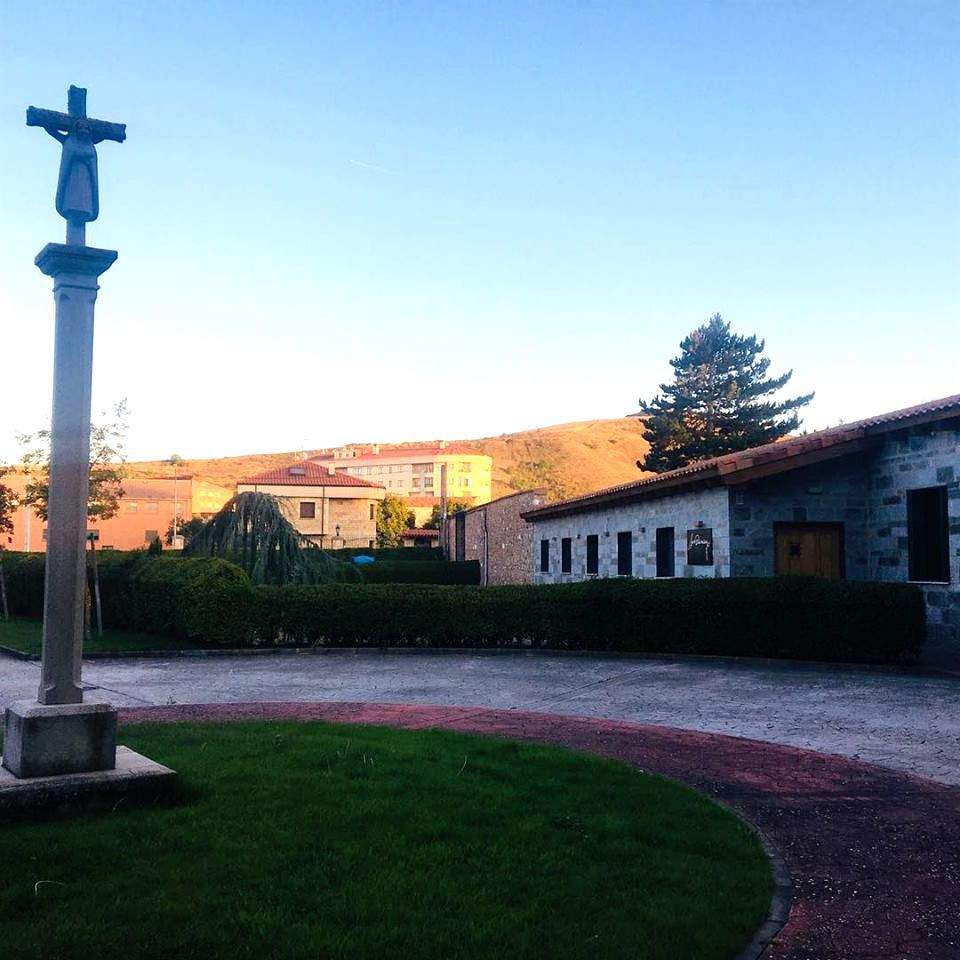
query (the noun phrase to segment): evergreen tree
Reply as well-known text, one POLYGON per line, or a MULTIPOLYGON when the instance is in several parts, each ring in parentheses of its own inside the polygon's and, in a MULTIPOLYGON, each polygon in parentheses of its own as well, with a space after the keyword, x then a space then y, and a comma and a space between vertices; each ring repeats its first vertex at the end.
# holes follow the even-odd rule
POLYGON ((762 356, 765 346, 764 341, 731 333, 729 324, 717 313, 709 321, 692 332, 681 343, 681 354, 670 362, 675 372, 674 383, 660 385, 661 394, 648 404, 641 400, 640 405, 646 418, 644 437, 651 445, 646 459, 637 463, 641 469, 659 472, 682 467, 694 461, 710 458, 772 442, 796 430, 801 424, 797 411, 812 401, 813 393, 777 402, 773 397, 790 381, 792 370, 772 379, 767 377, 770 360, 762 356))
POLYGON ((359 575, 352 565, 337 560, 312 544, 301 535, 287 517, 279 500, 267 494, 252 492, 244 492, 236 495, 192 537, 183 552, 186 557, 216 556, 230 561, 241 567, 255 584, 309 584, 345 580, 359 580, 359 575))

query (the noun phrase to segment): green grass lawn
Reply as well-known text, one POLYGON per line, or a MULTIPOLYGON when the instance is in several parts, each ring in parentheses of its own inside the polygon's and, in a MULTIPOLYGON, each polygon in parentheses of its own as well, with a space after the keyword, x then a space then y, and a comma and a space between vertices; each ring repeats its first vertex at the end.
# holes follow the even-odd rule
POLYGON ((180 771, 187 792, 179 806, 124 810, 72 820, 0 825, 0 925, 4 960, 247 958, 278 960, 309 958, 444 960, 455 958, 718 958, 733 958, 766 915, 772 888, 768 865, 757 840, 733 815, 684 787, 613 762, 551 748, 449 733, 293 723, 143 725, 123 728, 120 741, 180 771))
MULTIPOLYGON (((105 629, 103 637, 97 637, 95 629, 90 640, 84 643, 84 652, 100 652, 166 650, 193 648, 200 646, 161 636, 105 629)), ((8 621, 0 620, 0 646, 7 646, 23 652, 38 655, 41 651, 41 637, 42 623, 38 620, 19 618, 13 618, 8 621)))

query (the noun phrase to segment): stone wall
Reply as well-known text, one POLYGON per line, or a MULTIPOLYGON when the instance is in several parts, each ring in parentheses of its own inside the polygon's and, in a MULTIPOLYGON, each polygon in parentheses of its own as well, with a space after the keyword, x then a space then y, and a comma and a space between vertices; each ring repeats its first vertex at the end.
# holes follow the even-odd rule
POLYGON ((729 490, 732 576, 773 576, 775 572, 775 524, 787 522, 834 522, 843 524, 845 577, 849 579, 868 579, 867 512, 867 475, 862 454, 781 474, 729 490))
POLYGON ((960 419, 898 432, 886 439, 871 464, 868 481, 868 578, 882 581, 903 581, 908 580, 907 491, 934 486, 947 486, 949 534, 950 582, 946 584, 922 584, 927 603, 928 637, 925 659, 929 663, 960 666, 960 419))
POLYGON ((728 494, 726 489, 720 487, 686 492, 621 506, 534 521, 529 561, 536 583, 547 583, 586 580, 586 537, 594 533, 599 536, 598 577, 617 577, 617 533, 629 531, 633 534, 633 577, 652 578, 656 576, 656 529, 662 527, 673 527, 675 531, 675 572, 677 577, 721 577, 730 575, 728 494), (712 566, 691 566, 687 564, 687 531, 706 528, 713 530, 713 562, 712 566), (571 537, 572 566, 570 575, 561 573, 561 539, 571 537), (550 541, 550 573, 540 573, 540 542, 543 538, 550 541))
MULTIPOLYGON (((531 582, 530 547, 532 534, 531 525, 522 519, 521 514, 545 504, 546 496, 544 490, 532 490, 507 496, 468 511, 463 516, 464 541, 462 559, 480 561, 482 584, 515 584, 531 582)), ((450 559, 457 559, 457 524, 455 515, 447 519, 447 552, 450 559)))
POLYGON ((737 576, 772 576, 774 572, 774 524, 778 522, 834 522, 843 523, 845 575, 848 579, 899 582, 908 581, 907 494, 909 490, 942 485, 947 487, 951 575, 949 584, 921 584, 927 602, 928 624, 927 662, 960 664, 960 421, 950 421, 896 432, 883 440, 874 450, 753 483, 730 491, 732 575, 737 576))

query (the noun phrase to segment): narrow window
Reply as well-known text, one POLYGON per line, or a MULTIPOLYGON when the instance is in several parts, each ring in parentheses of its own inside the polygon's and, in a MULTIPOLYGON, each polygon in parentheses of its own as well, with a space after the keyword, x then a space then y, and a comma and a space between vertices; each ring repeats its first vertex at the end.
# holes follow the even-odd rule
POLYGON ((571 573, 572 565, 572 543, 571 538, 561 538, 561 573, 567 574, 571 573))
POLYGON ((550 567, 550 544, 548 539, 542 539, 540 542, 540 572, 545 573, 549 573, 550 567))
POLYGON ((599 538, 597 534, 586 536, 586 572, 589 576, 598 574, 598 552, 599 538))
POLYGON ((369 520, 375 520, 376 510, 376 506, 374 502, 369 505, 369 520))
POLYGON ((921 582, 950 582, 947 492, 946 486, 941 486, 907 491, 909 580, 921 582))
POLYGON ((657 528, 656 533, 656 577, 675 577, 675 534, 673 526, 668 528, 657 528))
POLYGON ((632 575, 633 568, 632 561, 632 541, 633 539, 631 531, 625 531, 617 533, 617 565, 618 575, 623 576, 628 576, 632 575))
POLYGON ((315 503, 303 501, 299 505, 299 517, 302 519, 311 519, 315 518, 315 503))

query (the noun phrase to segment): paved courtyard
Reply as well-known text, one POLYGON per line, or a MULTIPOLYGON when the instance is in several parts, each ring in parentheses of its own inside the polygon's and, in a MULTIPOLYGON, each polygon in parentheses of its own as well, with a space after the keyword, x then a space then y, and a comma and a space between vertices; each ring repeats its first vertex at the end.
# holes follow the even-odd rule
MULTIPOLYGON (((535 711, 660 725, 750 738, 841 755, 960 786, 960 679, 945 676, 812 665, 713 660, 680 660, 550 654, 334 651, 306 654, 93 660, 83 663, 87 698, 101 697, 125 706, 241 702, 351 702, 462 706, 484 709, 535 711)), ((1 657, 0 662, 0 707, 15 699, 35 698, 39 664, 1 657)))

